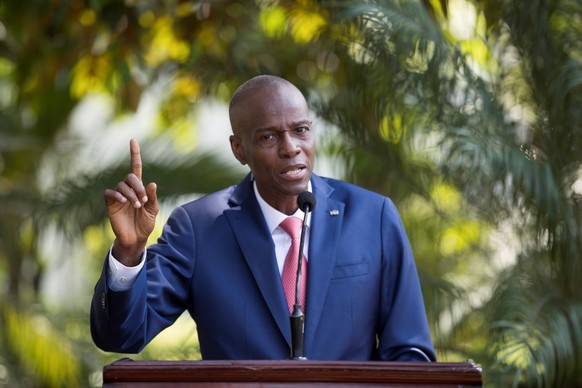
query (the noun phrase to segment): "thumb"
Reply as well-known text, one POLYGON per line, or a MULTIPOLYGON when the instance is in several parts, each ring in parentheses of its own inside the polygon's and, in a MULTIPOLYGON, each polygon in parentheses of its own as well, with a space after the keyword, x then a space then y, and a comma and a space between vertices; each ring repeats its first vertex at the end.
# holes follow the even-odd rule
POLYGON ((144 205, 149 209, 150 209, 153 214, 157 214, 159 209, 157 195, 157 187, 156 183, 152 182, 153 183, 149 183, 146 187, 146 193, 148 197, 148 202, 144 205))

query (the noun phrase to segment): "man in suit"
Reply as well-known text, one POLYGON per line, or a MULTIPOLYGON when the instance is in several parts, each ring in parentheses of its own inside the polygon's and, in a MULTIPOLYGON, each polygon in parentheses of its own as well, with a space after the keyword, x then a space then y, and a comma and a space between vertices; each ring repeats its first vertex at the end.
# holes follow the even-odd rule
POLYGON ((304 353, 307 359, 347 360, 435 360, 415 263, 399 214, 388 198, 347 183, 314 175, 315 143, 306 101, 300 91, 286 80, 271 76, 258 76, 244 83, 234 94, 228 109, 233 133, 230 139, 232 152, 240 163, 249 166, 251 173, 238 184, 176 208, 167 222, 158 243, 146 248, 146 241, 153 229, 158 207, 155 183, 143 186, 141 160, 138 143, 131 141, 131 173, 113 189, 104 193, 109 218, 116 237, 95 290, 91 311, 91 331, 95 343, 103 350, 118 352, 138 352, 187 309, 196 322, 202 357, 206 359, 289 359, 291 339, 288 306, 281 278, 285 278, 285 260, 293 239, 279 223, 289 216, 304 217, 297 203, 297 196, 306 190, 312 192, 318 202, 307 222, 305 266, 306 290, 303 294, 305 317, 304 353))

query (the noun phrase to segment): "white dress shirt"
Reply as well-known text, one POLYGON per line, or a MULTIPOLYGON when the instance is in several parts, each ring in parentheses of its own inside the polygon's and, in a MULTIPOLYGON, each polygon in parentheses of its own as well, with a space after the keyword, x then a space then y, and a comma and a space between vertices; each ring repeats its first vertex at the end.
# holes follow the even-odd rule
MULTIPOLYGON (((258 202, 264 216, 275 245, 276 257, 279 270, 279 273, 282 274, 283 266, 292 241, 291 236, 279 226, 281 222, 289 216, 270 206, 260 195, 255 182, 253 180, 253 185, 258 202)), ((307 254, 309 246, 309 241, 311 217, 308 217, 304 245, 304 254, 307 262, 307 254)), ((298 217, 303 221, 304 213, 299 208, 292 216, 298 217)), ((308 191, 311 191, 311 184, 309 181, 308 191)))
MULTIPOLYGON (((275 245, 275 250, 279 273, 282 273, 284 262, 288 251, 291 245, 291 237, 278 225, 289 216, 280 212, 268 204, 260 195, 255 181, 253 181, 253 186, 259 205, 264 216, 275 245)), ((108 274, 109 288, 114 291, 124 291, 130 289, 139 273, 145 264, 145 260, 147 249, 144 250, 140 262, 137 266, 128 267, 119 262, 112 254, 112 249, 110 247, 108 263, 108 274)), ((307 260, 307 254, 309 246, 310 227, 311 217, 308 217, 304 246, 305 259, 307 260)), ((299 208, 293 215, 303 220, 304 214, 299 208)), ((312 192, 311 182, 308 183, 308 191, 312 192)))

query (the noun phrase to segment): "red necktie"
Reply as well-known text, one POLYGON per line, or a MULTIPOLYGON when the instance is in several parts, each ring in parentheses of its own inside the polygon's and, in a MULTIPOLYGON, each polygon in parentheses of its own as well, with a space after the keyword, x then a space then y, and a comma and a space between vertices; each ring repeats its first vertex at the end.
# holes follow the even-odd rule
MULTIPOLYGON (((295 294, 297 274, 300 239, 300 235, 302 227, 302 220, 297 217, 287 217, 279 226, 291 236, 292 240, 291 246, 287 254, 284 264, 282 274, 282 283, 288 306, 290 312, 292 312, 295 301, 295 294)), ((307 265, 305 257, 303 255, 302 266, 302 274, 300 283, 299 298, 300 303, 305 311, 306 278, 307 274, 307 265)))

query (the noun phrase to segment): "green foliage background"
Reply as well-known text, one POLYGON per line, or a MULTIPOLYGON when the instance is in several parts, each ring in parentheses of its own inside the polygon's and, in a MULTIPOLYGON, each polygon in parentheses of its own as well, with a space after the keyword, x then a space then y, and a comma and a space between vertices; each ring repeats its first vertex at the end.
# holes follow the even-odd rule
MULTIPOLYGON (((146 162, 145 180, 158 182, 165 207, 236 182, 243 173, 224 150, 209 151, 201 146, 214 128, 198 128, 198 118, 213 104, 225 104, 237 86, 254 75, 265 73, 286 77, 304 92, 317 118, 320 159, 332 163, 337 176, 392 197, 403 216, 419 268, 432 333, 440 362, 473 360, 483 366, 486 384, 494 386, 582 386, 582 322, 580 197, 582 66, 582 3, 572 0, 433 0, 302 1, 70 0, 0 1, 0 344, 0 386, 99 386, 102 366, 124 355, 102 353, 91 342, 88 325, 90 296, 112 238, 104 213, 102 192, 127 174, 127 136, 140 138, 146 162), (49 281, 70 283, 70 296, 59 301, 46 298, 49 281)), ((195 359, 199 357, 194 326, 185 317, 133 359, 195 359)))

